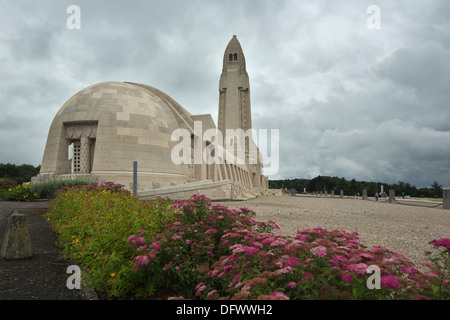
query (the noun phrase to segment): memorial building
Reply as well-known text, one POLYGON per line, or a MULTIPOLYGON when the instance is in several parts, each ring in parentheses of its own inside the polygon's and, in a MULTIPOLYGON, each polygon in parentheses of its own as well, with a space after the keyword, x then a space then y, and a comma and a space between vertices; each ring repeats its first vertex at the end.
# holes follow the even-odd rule
POLYGON ((69 179, 73 177, 91 177, 101 181, 110 181, 122 184, 131 191, 133 187, 133 162, 137 160, 138 166, 137 190, 141 199, 152 199, 156 197, 185 198, 195 193, 204 194, 213 199, 232 199, 243 198, 264 192, 268 187, 268 179, 263 175, 262 160, 251 136, 244 137, 244 159, 237 161, 239 138, 226 141, 225 133, 227 129, 249 132, 252 128, 249 81, 243 51, 237 37, 233 36, 225 50, 219 85, 219 108, 217 128, 210 114, 192 115, 167 94, 151 86, 128 82, 105 82, 92 85, 75 94, 61 107, 54 118, 49 131, 40 172, 32 181, 40 181, 50 178, 69 179), (174 162, 174 150, 181 142, 173 138, 173 133, 178 129, 182 129, 189 133, 191 151, 188 159, 181 163, 174 162), (223 133, 223 142, 205 140, 205 131, 217 130, 223 133), (203 161, 194 161, 194 145, 201 147, 203 161), (214 157, 215 161, 207 161, 206 157, 214 157), (251 153, 256 148, 257 154, 251 153))

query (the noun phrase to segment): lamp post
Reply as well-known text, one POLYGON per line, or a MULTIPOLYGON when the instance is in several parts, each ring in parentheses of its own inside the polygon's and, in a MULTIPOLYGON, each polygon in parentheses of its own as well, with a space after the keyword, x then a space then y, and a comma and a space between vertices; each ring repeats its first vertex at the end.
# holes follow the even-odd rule
POLYGON ((134 161, 133 164, 133 195, 136 196, 137 194, 137 163, 138 165, 137 161, 134 161))

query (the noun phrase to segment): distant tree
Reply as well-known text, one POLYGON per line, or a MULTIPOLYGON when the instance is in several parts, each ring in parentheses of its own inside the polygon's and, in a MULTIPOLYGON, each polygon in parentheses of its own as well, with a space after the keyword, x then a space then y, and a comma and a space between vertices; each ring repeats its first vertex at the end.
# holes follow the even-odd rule
POLYGON ((348 194, 353 195, 358 193, 359 192, 360 192, 357 181, 354 179, 353 179, 349 182, 348 187, 348 194))
POLYGON ((348 181, 344 178, 324 176, 318 176, 312 179, 297 179, 269 180, 269 188, 279 189, 283 187, 289 189, 293 188, 300 192, 302 192, 305 187, 307 192, 322 191, 326 190, 330 193, 333 189, 337 195, 342 189, 346 195, 353 195, 359 193, 361 194, 363 189, 367 189, 368 195, 373 195, 376 191, 380 192, 382 184, 386 193, 391 189, 395 189, 397 195, 400 195, 402 192, 413 197, 427 197, 442 196, 442 186, 435 182, 433 183, 432 187, 418 189, 409 183, 402 181, 392 184, 381 182, 358 181, 355 179, 348 181))
POLYGON ((434 197, 442 197, 443 190, 441 185, 436 181, 434 181, 431 186, 431 187, 433 194, 434 197))
POLYGON ((32 165, 27 164, 23 164, 18 166, 14 164, 8 163, 4 164, 0 162, 0 178, 8 178, 13 180, 19 183, 27 182, 31 180, 31 177, 35 176, 39 173, 40 169, 40 165, 36 167, 32 165))
POLYGON ((347 182, 345 178, 342 178, 338 180, 335 187, 337 189, 336 192, 338 193, 341 191, 339 190, 344 190, 345 193, 347 186, 347 182))
POLYGON ((319 192, 324 190, 324 182, 321 176, 319 175, 311 180, 308 184, 307 187, 308 192, 315 192, 315 191, 319 192))
POLYGON ((280 187, 278 185, 279 180, 269 180, 269 189, 279 189, 280 187))

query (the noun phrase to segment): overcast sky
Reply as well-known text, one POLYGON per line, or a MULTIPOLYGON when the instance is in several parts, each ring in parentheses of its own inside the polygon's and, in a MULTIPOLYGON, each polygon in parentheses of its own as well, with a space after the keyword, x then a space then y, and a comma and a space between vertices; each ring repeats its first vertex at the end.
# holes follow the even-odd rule
POLYGON ((41 163, 50 124, 58 110, 70 97, 87 86, 104 81, 131 81, 155 86, 170 95, 192 114, 210 113, 217 124, 218 88, 224 50, 233 34, 237 35, 244 51, 250 82, 253 128, 258 129, 280 129, 280 170, 270 179, 289 178, 312 178, 320 174, 360 180, 389 182, 406 181, 419 187, 428 186, 436 180, 445 187, 450 186, 450 0, 410 0, 404 1, 382 0, 326 1, 274 0, 208 1, 204 0, 90 1, 72 0, 20 1, 0 0, 0 162, 37 165, 41 163), (71 15, 66 12, 69 5, 77 5, 80 9, 80 29, 68 29, 66 21, 71 15), (376 4, 380 10, 380 20, 367 8, 376 4), (367 19, 374 27, 378 21, 381 29, 368 28, 367 19))

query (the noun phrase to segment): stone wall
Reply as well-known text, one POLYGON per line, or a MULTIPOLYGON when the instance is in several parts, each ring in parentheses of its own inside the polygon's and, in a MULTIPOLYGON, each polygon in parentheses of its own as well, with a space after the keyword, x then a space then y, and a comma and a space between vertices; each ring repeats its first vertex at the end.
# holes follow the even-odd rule
POLYGON ((237 199, 241 199, 242 195, 240 184, 234 182, 229 180, 215 182, 205 181, 190 183, 169 187, 140 192, 138 192, 139 198, 142 200, 153 200, 159 197, 165 198, 166 197, 174 200, 187 199, 194 194, 203 194, 212 200, 237 199))

